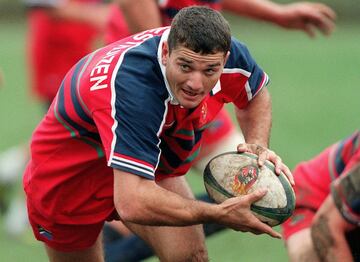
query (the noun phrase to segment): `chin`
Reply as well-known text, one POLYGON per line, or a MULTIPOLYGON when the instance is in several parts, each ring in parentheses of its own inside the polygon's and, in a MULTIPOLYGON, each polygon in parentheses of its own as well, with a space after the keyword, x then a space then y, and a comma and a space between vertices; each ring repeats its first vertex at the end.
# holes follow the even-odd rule
POLYGON ((195 102, 183 101, 179 103, 181 104, 180 105, 185 108, 187 109, 191 109, 196 107, 200 104, 201 100, 200 102, 195 102))

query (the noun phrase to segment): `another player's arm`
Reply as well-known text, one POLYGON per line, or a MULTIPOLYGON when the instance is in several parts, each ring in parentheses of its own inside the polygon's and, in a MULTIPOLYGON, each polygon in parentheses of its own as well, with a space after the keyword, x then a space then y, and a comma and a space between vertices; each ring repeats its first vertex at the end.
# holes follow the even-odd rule
POLYGON ((39 8, 46 11, 49 15, 56 19, 65 20, 75 21, 85 23, 99 29, 100 30, 104 30, 106 25, 109 14, 110 9, 109 4, 99 3, 87 3, 71 0, 66 1, 52 1, 47 4, 43 4, 39 5, 38 4, 32 5, 31 0, 29 6, 39 8))
POLYGON ((360 226, 360 165, 356 159, 356 164, 351 168, 347 170, 338 178, 332 183, 331 187, 332 191, 317 213, 311 228, 315 249, 321 261, 352 261, 352 256, 347 241, 344 234, 360 226))
POLYGON ((352 255, 347 242, 345 235, 346 232, 354 228, 354 225, 351 224, 344 220, 334 203, 333 198, 330 194, 320 208, 315 217, 311 229, 311 235, 314 245, 314 249, 320 260, 320 261, 347 262, 353 261, 352 255))
POLYGON ((281 4, 266 0, 222 0, 223 6, 224 9, 235 13, 239 15, 244 15, 253 18, 271 22, 285 28, 289 29, 302 30, 312 37, 315 35, 314 29, 317 29, 328 36, 334 29, 336 16, 335 12, 328 6, 322 3, 316 3, 302 2, 286 4, 281 4))
POLYGON ((125 19, 127 23, 129 29, 131 33, 135 33, 149 29, 163 26, 162 25, 161 16, 157 1, 153 0, 116 0, 123 13, 125 19))
MULTIPOLYGON (((252 232, 256 234, 265 233, 278 238, 281 236, 269 226, 259 221, 250 211, 250 205, 264 196, 267 191, 260 191, 254 192, 244 197, 232 198, 220 204, 211 204, 183 197, 158 185, 153 180, 149 180, 133 174, 114 169, 114 200, 115 206, 120 216, 125 223, 132 223, 146 225, 169 226, 184 226, 204 223, 209 222, 217 222, 238 231, 252 232)), ((182 177, 170 178, 173 183, 181 183, 182 177)))

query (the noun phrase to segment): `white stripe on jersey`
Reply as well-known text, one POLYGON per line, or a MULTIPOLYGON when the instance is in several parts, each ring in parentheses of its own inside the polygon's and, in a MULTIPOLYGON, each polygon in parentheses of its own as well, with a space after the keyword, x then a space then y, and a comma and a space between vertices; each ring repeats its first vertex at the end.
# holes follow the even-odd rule
POLYGON ((263 80, 260 84, 260 85, 256 91, 257 92, 253 95, 256 95, 262 88, 268 84, 269 79, 268 75, 264 72, 263 73, 264 75, 263 80))
POLYGON ((243 69, 237 68, 224 68, 223 70, 223 74, 239 73, 244 75, 245 76, 249 78, 251 76, 251 72, 249 72, 243 69))
POLYGON ((126 167, 130 169, 138 171, 145 174, 149 175, 153 177, 155 176, 154 173, 155 172, 151 172, 141 168, 139 168, 135 166, 127 164, 124 163, 119 161, 114 160, 110 163, 112 163, 116 165, 126 167))
POLYGON ((166 77, 166 68, 162 63, 162 47, 163 43, 167 40, 170 30, 170 28, 169 27, 162 35, 159 44, 157 54, 159 66, 160 66, 164 81, 166 88, 171 98, 170 103, 174 105, 178 105, 179 103, 173 95, 166 77))
POLYGON ((212 95, 214 95, 219 92, 221 91, 221 84, 219 79, 216 84, 212 90, 211 89, 212 95))
POLYGON ((249 102, 252 98, 253 97, 252 94, 251 88, 248 81, 247 81, 245 85, 245 88, 247 95, 248 100, 249 102))
MULTIPOLYGON (((112 128, 113 139, 111 145, 110 156, 108 162, 109 167, 111 164, 111 160, 115 158, 114 153, 116 142, 116 130, 118 123, 115 117, 116 115, 116 110, 115 105, 116 97, 115 82, 117 73, 123 61, 124 57, 128 50, 138 46, 144 42, 143 40, 137 44, 128 48, 122 52, 118 61, 112 73, 111 80, 111 104, 112 110, 111 114, 114 121, 112 128)), ((166 120, 166 116, 168 111, 168 101, 172 99, 170 95, 169 98, 164 101, 165 109, 162 122, 157 133, 157 135, 159 138, 166 120)), ((159 146, 161 142, 160 137, 157 146, 159 149, 159 153, 157 162, 155 168, 152 172, 152 176, 154 176, 154 173, 160 161, 161 150, 159 146)), ((164 41, 166 40, 170 29, 167 29, 163 34, 161 39, 164 41), (165 38, 164 36, 165 33, 165 38)), ((158 60, 161 53, 161 44, 159 44, 158 51, 158 60)), ((164 76, 164 80, 168 89, 168 85, 165 74, 164 76)), ((160 68, 162 64, 161 59, 161 55, 159 60, 160 68)), ((134 170, 138 170, 135 167, 134 170)))
POLYGON ((111 102, 110 102, 112 110, 111 115, 114 121, 114 123, 111 129, 112 129, 113 139, 111 145, 111 149, 109 158, 108 163, 109 167, 111 163, 111 159, 113 159, 116 142, 116 132, 115 132, 118 125, 118 121, 116 119, 116 110, 115 105, 116 97, 115 82, 118 70, 119 70, 120 66, 122 63, 125 55, 127 51, 141 44, 141 42, 138 43, 138 44, 131 46, 122 52, 118 61, 112 73, 111 78, 110 89, 111 87, 111 102))
POLYGON ((137 167, 145 169, 152 172, 153 174, 154 170, 153 168, 148 166, 135 161, 124 158, 123 157, 113 156, 113 160, 116 161, 118 161, 125 162, 134 166, 138 166, 137 167))

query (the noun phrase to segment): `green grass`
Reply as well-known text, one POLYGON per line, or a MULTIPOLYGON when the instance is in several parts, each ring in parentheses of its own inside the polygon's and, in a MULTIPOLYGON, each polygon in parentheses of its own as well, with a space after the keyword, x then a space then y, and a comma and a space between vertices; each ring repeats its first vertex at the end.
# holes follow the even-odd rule
MULTIPOLYGON (((299 32, 290 32, 262 23, 251 23, 247 20, 230 18, 235 35, 249 46, 250 51, 265 71, 270 75, 271 81, 270 89, 273 100, 273 124, 271 146, 292 169, 297 162, 312 157, 326 146, 349 134, 359 127, 360 69, 360 36, 357 25, 340 24, 331 38, 318 37, 314 40, 299 32)), ((21 142, 26 142, 42 114, 41 105, 29 96, 25 63, 24 39, 25 25, 23 21, 13 24, 0 23, 0 34, 4 36, 0 42, 0 67, 5 77, 5 85, 0 88, 0 118, 3 123, 0 127, 0 151, 21 142)), ((258 236, 228 230, 207 240, 211 261, 287 261, 285 249, 282 242, 266 236, 258 236)), ((0 261, 47 261, 41 244, 32 239, 30 232, 19 241, 8 238, 0 228, 0 261)), ((189 178, 196 192, 204 191, 200 176, 190 175, 189 178)), ((148 262, 157 260, 152 258, 148 262)))

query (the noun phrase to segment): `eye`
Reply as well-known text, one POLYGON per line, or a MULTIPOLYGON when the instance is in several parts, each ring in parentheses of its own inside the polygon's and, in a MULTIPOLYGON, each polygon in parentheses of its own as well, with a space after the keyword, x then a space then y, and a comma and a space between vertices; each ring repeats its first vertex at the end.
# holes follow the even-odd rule
POLYGON ((185 72, 189 72, 190 70, 190 66, 186 64, 180 64, 180 66, 181 70, 185 72))
POLYGON ((210 76, 216 73, 217 71, 217 69, 213 68, 209 68, 205 70, 205 74, 210 76))

